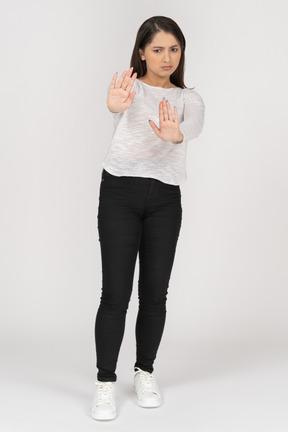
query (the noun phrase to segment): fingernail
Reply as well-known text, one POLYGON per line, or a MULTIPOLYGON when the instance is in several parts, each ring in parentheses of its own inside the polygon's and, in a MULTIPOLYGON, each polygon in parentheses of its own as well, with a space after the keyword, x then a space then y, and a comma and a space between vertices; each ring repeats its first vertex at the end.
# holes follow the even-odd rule
POLYGON ((163 97, 163 100, 165 100, 165 97, 163 97))

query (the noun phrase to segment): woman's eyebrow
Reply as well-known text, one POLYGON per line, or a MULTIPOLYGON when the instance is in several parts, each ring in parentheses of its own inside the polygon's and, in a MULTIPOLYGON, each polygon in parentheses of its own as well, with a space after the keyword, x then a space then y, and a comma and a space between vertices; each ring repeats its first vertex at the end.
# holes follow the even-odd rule
MULTIPOLYGON (((163 48, 165 47, 159 46, 153 46, 153 48, 163 48)), ((179 46, 179 44, 177 44, 170 47, 170 48, 179 46)))

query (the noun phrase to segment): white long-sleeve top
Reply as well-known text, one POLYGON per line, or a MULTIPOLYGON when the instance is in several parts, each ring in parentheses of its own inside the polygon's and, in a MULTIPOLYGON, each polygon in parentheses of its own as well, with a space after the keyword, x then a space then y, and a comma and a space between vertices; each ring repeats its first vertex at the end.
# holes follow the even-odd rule
POLYGON ((165 88, 152 86, 136 78, 131 91, 137 91, 130 107, 121 113, 112 113, 114 119, 112 139, 108 150, 102 164, 105 170, 116 176, 127 176, 150 177, 157 179, 167 184, 178 185, 182 183, 187 179, 186 166, 186 158, 187 142, 197 137, 203 129, 205 110, 205 105, 200 95, 194 90, 179 87, 165 88), (153 120, 159 129, 159 103, 163 97, 168 100, 172 109, 176 106, 178 113, 179 128, 184 137, 180 144, 174 144, 169 141, 165 141, 156 136, 148 121, 153 120))

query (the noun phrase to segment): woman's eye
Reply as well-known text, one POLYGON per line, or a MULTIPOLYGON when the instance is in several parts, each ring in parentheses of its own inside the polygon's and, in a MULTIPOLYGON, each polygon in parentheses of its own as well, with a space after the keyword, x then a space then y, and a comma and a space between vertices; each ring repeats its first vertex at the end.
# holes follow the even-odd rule
MULTIPOLYGON (((153 50, 155 53, 158 53, 162 50, 159 49, 153 50)), ((177 52, 178 50, 178 48, 172 48, 173 53, 174 52, 177 52)))

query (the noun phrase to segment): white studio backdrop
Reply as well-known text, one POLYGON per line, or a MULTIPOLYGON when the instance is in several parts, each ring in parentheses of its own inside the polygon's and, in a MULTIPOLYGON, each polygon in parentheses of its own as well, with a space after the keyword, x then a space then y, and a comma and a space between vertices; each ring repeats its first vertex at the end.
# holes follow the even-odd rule
MULTIPOLYGON (((14 371, 33 354, 55 366, 64 355, 63 364, 77 362, 77 373, 95 377, 94 322, 99 302, 102 276, 100 250, 97 228, 97 211, 102 161, 108 149, 112 133, 112 118, 106 106, 107 88, 114 74, 128 68, 137 30, 144 20, 154 15, 171 16, 180 26, 187 41, 185 79, 186 86, 193 87, 203 98, 206 108, 205 125, 201 135, 188 143, 187 167, 188 179, 182 186, 183 221, 169 288, 166 325, 158 360, 165 364, 161 351, 169 352, 173 361, 196 341, 239 343, 287 348, 287 246, 288 242, 287 107, 287 5, 285 1, 228 0, 162 1, 147 0, 139 5, 129 0, 100 2, 89 0, 0 1, 0 116, 0 199, 1 291, 0 316, 1 358, 14 371)), ((125 335, 121 351, 129 352, 132 367, 134 360, 134 325, 137 312, 138 262, 135 270, 134 287, 126 321, 125 335)))

